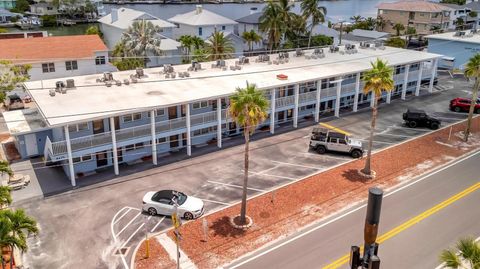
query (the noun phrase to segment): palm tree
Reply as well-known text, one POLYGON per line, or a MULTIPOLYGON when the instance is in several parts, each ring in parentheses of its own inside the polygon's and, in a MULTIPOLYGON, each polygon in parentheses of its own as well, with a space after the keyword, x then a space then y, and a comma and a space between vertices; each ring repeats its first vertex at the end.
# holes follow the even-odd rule
POLYGON ((247 187, 248 181, 249 157, 249 147, 250 135, 252 135, 255 130, 256 126, 266 119, 269 103, 262 91, 258 90, 255 84, 247 84, 246 89, 237 88, 237 92, 232 96, 230 98, 230 104, 229 113, 234 121, 240 126, 243 127, 243 131, 245 139, 244 164, 244 177, 242 199, 240 217, 240 222, 245 224, 246 220, 247 187))
POLYGON ((209 60, 227 59, 232 57, 232 55, 235 51, 235 49, 232 42, 229 38, 225 37, 223 32, 219 32, 215 30, 213 34, 208 38, 205 48, 205 51, 209 60))
POLYGON ((0 209, 2 209, 6 206, 10 205, 12 202, 13 201, 11 195, 11 188, 7 186, 0 186, 0 209))
MULTIPOLYGON (((13 262, 13 249, 16 248, 20 249, 22 251, 27 251, 27 245, 26 240, 19 237, 13 235, 12 230, 13 229, 12 224, 5 216, 0 216, 0 243, 1 257, 0 255, 2 267, 4 269, 5 267, 4 248, 8 249, 10 252, 10 266, 13 262)), ((14 268, 11 265, 10 268, 14 268)))
POLYGON ((302 42, 301 42, 307 31, 306 28, 306 20, 300 15, 294 14, 291 16, 292 20, 285 34, 285 39, 289 40, 292 44, 295 43, 297 47, 300 47, 300 43, 304 43, 302 42))
POLYGON ((253 50, 253 44, 256 43, 254 44, 261 42, 263 38, 252 29, 251 31, 247 31, 243 32, 242 37, 244 39, 248 46, 248 50, 251 51, 253 50))
POLYGON ((376 22, 376 27, 377 31, 379 28, 382 32, 383 31, 386 24, 386 23, 382 16, 378 16, 376 22))
POLYGON ((480 53, 476 53, 472 58, 471 57, 467 63, 464 71, 466 76, 471 78, 475 78, 475 82, 472 91, 472 96, 470 101, 470 105, 466 128, 464 134, 464 139, 467 143, 471 128, 471 123, 475 107, 478 97, 478 91, 480 84, 480 79, 479 81, 480 73, 480 53))
POLYGON ((280 9, 279 5, 271 0, 268 0, 268 4, 264 7, 263 12, 259 19, 260 23, 259 27, 260 31, 261 31, 267 34, 268 44, 269 42, 269 48, 271 51, 279 46, 282 35, 286 32, 287 26, 287 22, 283 18, 280 9))
POLYGON ((373 137, 375 129, 376 120, 377 116, 377 99, 382 97, 382 91, 391 91, 394 87, 393 74, 393 70, 391 67, 387 66, 387 62, 377 59, 376 61, 371 63, 372 69, 364 73, 362 79, 365 83, 363 91, 365 95, 371 93, 374 100, 372 111, 372 115, 367 157, 364 169, 362 171, 365 175, 372 176, 371 165, 371 156, 373 141, 373 137))
POLYGON ((162 51, 160 47, 161 43, 161 37, 159 34, 161 31, 160 27, 152 24, 152 22, 144 20, 134 21, 132 25, 124 32, 121 39, 124 44, 126 52, 131 56, 141 56, 144 60, 146 66, 147 59, 147 53, 150 53, 156 56, 161 55, 162 51))
POLYGON ((458 241, 456 245, 456 249, 447 249, 442 251, 440 256, 440 260, 445 263, 444 267, 449 268, 455 268, 453 269, 461 268, 480 269, 480 244, 476 242, 473 238, 463 238, 458 241))
POLYGON ((364 20, 364 18, 362 16, 358 15, 350 17, 350 21, 351 19, 355 24, 364 20))
POLYGON ((403 24, 399 23, 395 24, 393 27, 393 29, 396 30, 396 36, 400 36, 400 32, 404 30, 405 30, 405 26, 403 24))
POLYGON ((374 30, 377 23, 376 19, 372 18, 373 17, 369 17, 364 20, 369 29, 370 30, 374 30))
POLYGON ((408 26, 406 30, 405 29, 406 41, 406 47, 408 47, 408 45, 411 40, 412 36, 416 34, 416 28, 408 26))
POLYGON ((205 42, 204 41, 204 40, 199 37, 195 36, 193 36, 192 39, 192 44, 194 48, 195 49, 197 50, 202 48, 203 47, 205 42))
POLYGON ((193 41, 192 36, 188 35, 182 35, 178 40, 181 44, 183 48, 184 52, 184 55, 186 55, 186 60, 190 59, 190 54, 192 53, 192 49, 193 41))
POLYGON ((9 165, 8 161, 2 160, 0 162, 0 174, 3 176, 5 173, 8 174, 9 177, 11 177, 13 176, 13 172, 9 165))
POLYGON ((319 6, 319 0, 305 0, 301 2, 301 8, 302 14, 305 19, 310 19, 310 30, 309 34, 308 47, 310 47, 313 28, 317 25, 325 22, 325 16, 327 12, 326 8, 322 6, 319 6))

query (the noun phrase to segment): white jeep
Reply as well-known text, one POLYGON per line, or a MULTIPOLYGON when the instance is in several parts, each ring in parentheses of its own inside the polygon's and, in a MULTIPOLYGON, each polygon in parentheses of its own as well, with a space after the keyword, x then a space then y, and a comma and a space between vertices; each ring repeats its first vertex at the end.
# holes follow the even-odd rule
POLYGON ((348 153, 354 158, 359 158, 363 156, 363 149, 362 144, 359 140, 351 139, 346 135, 342 133, 329 130, 329 129, 317 127, 313 129, 311 138, 309 146, 319 154, 323 154, 328 151, 337 152, 348 153))

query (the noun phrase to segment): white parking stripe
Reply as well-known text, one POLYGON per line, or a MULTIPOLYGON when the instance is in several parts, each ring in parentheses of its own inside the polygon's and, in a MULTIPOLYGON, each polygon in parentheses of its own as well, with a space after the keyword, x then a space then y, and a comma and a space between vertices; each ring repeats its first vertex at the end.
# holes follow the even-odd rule
POLYGON ((124 248, 133 237, 145 224, 146 223, 142 223, 137 229, 135 232, 130 235, 130 236, 124 243, 121 247, 122 248, 124 248))
POLYGON ((390 136, 399 137, 406 138, 410 138, 416 135, 409 135, 411 136, 403 135, 392 134, 384 133, 375 133, 375 135, 381 135, 390 136))
POLYGON ((318 157, 329 158, 341 160, 345 161, 349 160, 347 158, 337 157, 336 157, 329 155, 315 153, 305 152, 303 153, 301 153, 309 156, 314 156, 318 157))
MULTIPOLYGON (((373 143, 377 143, 384 144, 392 145, 396 143, 388 142, 374 140, 373 143)), ((368 142, 370 140, 366 139, 356 139, 364 142, 368 142)))
MULTIPOLYGON (((221 182, 213 181, 206 181, 213 184, 225 185, 226 186, 237 188, 243 188, 243 186, 234 184, 230 184, 221 182)), ((249 187, 247 187, 247 189, 260 192, 265 192, 265 190, 258 189, 249 187)))
POLYGON ((154 230, 162 223, 165 218, 165 216, 163 216, 158 222, 150 231, 152 234, 154 230))
POLYGON ((460 121, 466 119, 464 118, 457 118, 447 117, 439 116, 435 116, 435 118, 443 119, 445 120, 449 120, 460 121))
POLYGON ((198 198, 204 201, 208 202, 215 203, 223 205, 227 205, 228 206, 233 204, 223 202, 210 200, 201 198, 197 196, 198 198))
POLYGON ((391 126, 387 128, 396 129, 410 130, 412 131, 427 132, 432 132, 432 130, 424 129, 416 129, 408 128, 404 126, 391 126))
MULTIPOLYGON (((117 221, 119 221, 131 210, 133 209, 129 208, 128 209, 128 210, 117 219, 112 223, 115 224, 119 222, 117 221)), ((123 209, 122 207, 122 210, 126 208, 128 207, 124 207, 123 209)))
POLYGON ((125 226, 119 233, 114 236, 118 237, 133 221, 142 213, 140 211, 135 217, 130 220, 131 221, 126 224, 128 225, 125 225, 125 226))
POLYGON ((280 164, 288 165, 292 166, 296 166, 304 168, 319 170, 323 169, 321 168, 315 167, 302 165, 298 164, 284 162, 276 161, 272 161, 272 162, 280 164))
POLYGON ((257 173, 254 175, 261 175, 275 177, 286 179, 294 181, 298 179, 284 176, 273 175, 264 173, 257 173))

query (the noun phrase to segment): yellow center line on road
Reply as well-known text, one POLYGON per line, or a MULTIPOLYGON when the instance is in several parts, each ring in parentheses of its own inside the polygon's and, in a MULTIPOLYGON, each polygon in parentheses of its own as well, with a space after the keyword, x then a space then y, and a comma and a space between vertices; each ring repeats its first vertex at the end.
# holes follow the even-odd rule
MULTIPOLYGON (((423 220, 443 209, 449 205, 472 193, 480 188, 480 181, 470 187, 454 195, 440 203, 418 215, 412 218, 391 230, 378 237, 376 243, 380 244, 423 220)), ((331 269, 338 268, 349 262, 350 254, 347 254, 329 264, 323 267, 323 269, 331 269)), ((361 249, 363 250, 363 246, 361 249)))
POLYGON ((350 133, 338 128, 333 126, 326 123, 322 123, 324 122, 318 124, 324 127, 332 130, 343 134, 348 136, 352 136, 351 135, 350 133))

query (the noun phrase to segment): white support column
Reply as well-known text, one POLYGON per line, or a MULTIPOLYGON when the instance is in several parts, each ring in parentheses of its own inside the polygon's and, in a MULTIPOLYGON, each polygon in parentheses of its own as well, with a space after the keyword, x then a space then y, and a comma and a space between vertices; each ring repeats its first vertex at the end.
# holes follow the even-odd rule
POLYGON ((293 120, 293 127, 296 128, 297 128, 298 124, 299 106, 299 84, 297 84, 295 85, 294 94, 294 103, 293 120))
POLYGON ((275 124, 276 104, 276 89, 274 88, 270 90, 271 101, 270 99, 271 106, 270 119, 270 133, 273 134, 274 134, 275 124))
POLYGON ((361 72, 357 73, 356 78, 355 93, 354 97, 353 112, 357 112, 358 108, 358 99, 360 88, 360 84, 361 72))
POLYGON ((336 92, 335 109, 335 117, 339 117, 340 104, 341 92, 341 81, 338 81, 337 84, 336 92))
POLYGON ((392 92, 391 91, 387 91, 386 103, 389 104, 391 103, 391 94, 392 92))
POLYGON ((69 133, 69 129, 67 124, 64 128, 66 142, 67 150, 68 161, 70 178, 72 187, 73 186, 76 186, 75 172, 74 171, 73 160, 71 146, 70 138, 69 133))
POLYGON ((433 60, 433 65, 432 69, 430 82, 429 85, 429 93, 431 93, 433 92, 433 88, 434 80, 436 75, 436 71, 438 63, 438 58, 437 58, 433 60))
POLYGON ((116 137, 115 124, 114 117, 110 117, 110 129, 112 141, 112 154, 113 158, 114 170, 115 175, 119 175, 118 158, 117 145, 116 141, 116 137))
POLYGON ((190 156, 191 156, 191 129, 190 112, 190 104, 185 104, 186 108, 186 123, 187 141, 187 155, 190 156))
POLYGON ((222 105, 221 98, 218 98, 217 101, 217 147, 220 148, 222 147, 222 117, 221 119, 222 111, 222 105))
POLYGON ((321 95, 321 91, 322 81, 320 80, 318 80, 317 83, 316 101, 315 110, 315 122, 319 122, 320 106, 321 95))
POLYGON ((417 83, 415 92, 415 96, 419 96, 421 86, 421 82, 423 74, 423 62, 420 62, 419 65, 419 69, 417 83))
POLYGON ((155 110, 152 110, 148 113, 150 113, 151 134, 151 138, 152 156, 152 160, 154 165, 157 165, 157 150, 156 137, 155 118, 155 110))
POLYGON ((401 99, 405 101, 407 88, 408 81, 408 77, 410 65, 408 64, 405 66, 404 79, 401 95, 401 99))

